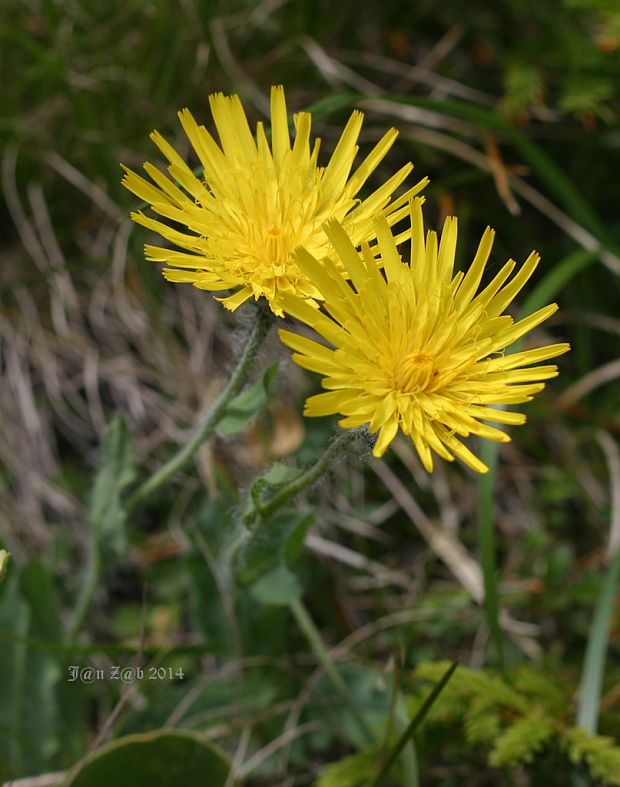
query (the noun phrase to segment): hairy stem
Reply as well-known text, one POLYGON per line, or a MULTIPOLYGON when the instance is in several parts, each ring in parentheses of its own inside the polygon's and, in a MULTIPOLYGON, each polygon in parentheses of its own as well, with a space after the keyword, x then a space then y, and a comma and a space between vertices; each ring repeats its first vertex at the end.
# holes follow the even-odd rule
POLYGON ((242 389, 257 353, 273 322, 274 316, 267 306, 259 304, 256 311, 257 319, 241 356, 228 383, 221 393, 208 413, 203 423, 199 425, 191 439, 163 466, 159 470, 136 489, 127 501, 127 510, 130 512, 190 461, 204 441, 210 437, 225 414, 230 403, 242 389))
POLYGON ((317 462, 308 468, 297 477, 284 485, 270 498, 265 502, 255 502, 255 509, 261 517, 268 517, 291 498, 315 482, 325 474, 331 464, 359 434, 358 430, 347 430, 337 434, 317 462))

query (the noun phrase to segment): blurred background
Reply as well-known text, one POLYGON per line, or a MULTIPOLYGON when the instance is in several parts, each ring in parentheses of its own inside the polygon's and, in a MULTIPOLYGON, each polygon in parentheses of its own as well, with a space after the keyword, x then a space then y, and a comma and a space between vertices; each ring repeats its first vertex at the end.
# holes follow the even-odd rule
MULTIPOLYGON (((459 266, 467 265, 487 224, 498 230, 488 275, 512 257, 521 263, 534 248, 543 259, 517 310, 557 301, 561 310, 532 339, 538 344, 570 340, 573 352, 559 359, 560 374, 528 408, 528 424, 514 430, 486 487, 462 467, 440 465, 431 478, 422 471, 410 444, 402 440, 383 462, 349 460, 307 498, 321 503, 300 564, 309 609, 359 692, 381 715, 389 705, 380 680, 399 666, 406 695, 416 704, 415 670, 421 662, 457 658, 471 668, 499 669, 500 663, 484 612, 478 533, 485 521, 495 530, 499 615, 505 662, 563 678, 554 720, 559 731, 573 726, 593 612, 605 589, 612 621, 597 724, 607 737, 620 735, 617 588, 606 566, 620 540, 620 312, 620 229, 617 175, 620 171, 620 10, 615 0, 387 2, 136 0, 4 0, 0 21, 1 242, 0 289, 0 545, 12 552, 13 564, 0 602, 0 672, 9 687, 0 701, 0 750, 7 779, 66 769, 94 743, 129 732, 172 726, 201 730, 245 765, 249 785, 312 784, 324 767, 356 749, 355 736, 324 709, 327 693, 285 608, 256 609, 248 599, 223 599, 208 567, 212 535, 241 488, 274 459, 302 465, 315 459, 333 429, 331 419, 302 420, 301 402, 319 383, 292 366, 274 336, 263 352, 265 363, 280 359, 279 382, 266 410, 246 434, 205 444, 197 461, 132 517, 125 556, 104 576, 76 649, 67 645, 66 632, 89 542, 88 501, 103 436, 115 412, 123 413, 132 435, 135 462, 142 476, 162 465, 221 388, 248 329, 251 312, 226 313, 207 293, 163 281, 157 266, 144 261, 142 246, 153 239, 126 218, 138 205, 120 185, 120 162, 137 169, 146 160, 162 163, 147 136, 156 127, 191 161, 176 115, 184 106, 210 128, 209 93, 240 93, 252 126, 267 116, 270 84, 284 84, 290 112, 311 108, 325 163, 353 107, 363 110, 362 153, 392 125, 401 133, 374 183, 411 159, 418 177, 428 175, 426 221, 439 228, 446 215, 459 215, 459 266), (66 686, 66 663, 129 663, 137 653, 185 671, 186 679, 135 687, 128 698, 117 685, 66 686), (237 604, 237 626, 231 633, 226 604, 237 604)), ((418 746, 423 785, 569 784, 570 760, 562 744, 542 746, 534 767, 516 757, 488 758, 500 729, 479 733, 439 715, 418 746)), ((361 784, 343 772, 324 787, 361 784)), ((580 778, 598 783, 584 754, 580 778)))

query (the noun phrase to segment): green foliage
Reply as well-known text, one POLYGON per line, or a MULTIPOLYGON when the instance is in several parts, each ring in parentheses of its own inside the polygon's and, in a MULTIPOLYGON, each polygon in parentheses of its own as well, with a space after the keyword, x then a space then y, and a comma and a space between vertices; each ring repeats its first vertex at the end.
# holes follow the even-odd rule
MULTIPOLYGON (((383 730, 392 708, 384 669, 398 649, 406 666, 414 659, 468 658, 480 626, 480 611, 373 473, 373 466, 354 461, 338 472, 322 506, 322 536, 346 547, 360 566, 343 564, 338 553, 300 556, 310 519, 296 507, 266 518, 260 535, 242 522, 247 501, 229 491, 241 482, 253 503, 264 502, 316 460, 331 428, 325 419, 305 420, 306 440, 298 453, 263 471, 276 447, 254 444, 249 462, 245 440, 212 440, 197 473, 189 470, 126 520, 122 499, 133 476, 131 431, 121 418, 110 423, 91 499, 90 519, 97 552, 77 618, 80 647, 62 633, 81 568, 89 466, 104 423, 118 408, 126 414, 145 473, 165 463, 175 429, 188 427, 210 376, 199 363, 202 357, 216 370, 231 353, 231 317, 207 293, 166 284, 142 255, 143 231, 126 234, 122 218, 133 205, 119 184, 119 160, 135 167, 154 154, 147 132, 157 127, 185 153, 175 111, 187 105, 210 129, 208 95, 217 90, 240 92, 252 124, 266 115, 268 85, 284 82, 291 111, 311 107, 324 163, 353 106, 366 111, 358 163, 390 124, 401 132, 385 168, 413 159, 416 176, 429 175, 429 221, 457 209, 463 267, 487 222, 498 230, 491 266, 538 248, 542 264, 516 306, 523 315, 554 299, 563 307, 551 331, 575 347, 548 388, 552 393, 617 356, 617 276, 602 264, 598 241, 610 255, 620 244, 613 175, 620 167, 620 11, 616 0, 509 0, 365 4, 192 2, 117 0, 71 3, 7 0, 0 15, 0 66, 3 78, 0 144, 3 151, 3 282, 0 321, 1 344, 0 539, 14 555, 0 586, 0 756, 8 779, 67 769, 82 755, 108 719, 112 738, 173 723, 207 733, 246 763, 258 756, 247 787, 309 781, 326 762, 356 751, 322 770, 319 787, 359 785, 370 778, 380 752, 366 746, 328 679, 318 679, 315 661, 283 602, 296 597, 302 584, 316 626, 338 655, 338 669, 374 729, 383 730), (66 681, 68 660, 121 663, 136 657, 184 664, 185 681, 143 681, 114 717, 123 686, 106 682, 88 686, 66 681), (364 566, 364 558, 413 578, 413 586, 400 589, 364 566), (487 167, 496 163, 522 212, 511 216, 487 167), (29 440, 52 458, 40 467, 28 466, 29 440), (104 574, 108 592, 92 615, 87 614, 104 574), (83 374, 84 357, 98 359, 90 378, 83 374), (527 187, 539 192, 538 204, 527 202, 527 187), (421 123, 400 111, 422 109, 421 123)), ((509 784, 507 769, 518 768, 536 785, 566 787, 574 763, 605 784, 619 783, 617 707, 599 700, 620 678, 604 635, 584 666, 584 641, 595 629, 592 612, 601 592, 601 535, 608 528, 607 471, 599 457, 585 451, 583 437, 602 427, 618 435, 618 387, 607 383, 567 411, 555 412, 550 393, 509 445, 499 448, 496 475, 488 481, 487 522, 497 560, 488 573, 497 613, 505 604, 523 621, 539 624, 537 639, 555 670, 515 664, 505 673, 460 667, 416 734, 423 784, 509 784), (603 736, 573 727, 580 696, 603 736), (577 692, 582 666, 587 692, 577 692)), ((470 478, 452 465, 427 480, 408 465, 404 448, 385 459, 433 522, 453 511, 464 546, 479 551, 470 478)), ((218 434, 239 434, 276 396, 274 366, 262 373, 257 365, 255 382, 235 398, 218 434)), ((400 678, 414 715, 448 661, 421 665, 414 684, 400 678)), ((503 632, 506 665, 520 661, 513 632, 503 632)), ((305 383, 288 377, 286 394, 301 400, 305 383)), ((616 629, 612 592, 606 620, 616 629)))
POLYGON ((485 697, 476 697, 471 702, 463 717, 465 737, 468 743, 479 745, 491 745, 501 732, 501 720, 500 715, 496 710, 494 703, 485 697))
POLYGON ((14 574, 7 583, 0 608, 0 629, 5 637, 0 647, 0 673, 2 677, 2 691, 0 695, 0 758, 5 762, 9 777, 22 773, 35 772, 47 762, 58 757, 60 750, 60 716, 57 698, 57 693, 62 677, 61 670, 53 654, 28 647, 26 639, 38 633, 29 604, 23 597, 19 586, 18 577, 14 574))
POLYGON ((531 763, 536 755, 551 739, 555 733, 555 726, 553 720, 542 713, 538 707, 523 716, 496 738, 493 748, 489 756, 489 764, 495 767, 515 766, 521 763, 531 763))
POLYGON ((604 0, 564 0, 549 6, 529 3, 503 3, 506 19, 524 34, 515 38, 515 44, 504 53, 497 51, 503 65, 504 96, 499 107, 507 117, 518 118, 546 103, 578 117, 596 116, 610 123, 617 117, 618 101, 617 78, 617 59, 613 54, 619 46, 620 12, 616 4, 611 4, 604 0))
POLYGON ((227 613, 224 594, 231 595, 233 592, 227 564, 221 557, 226 554, 231 536, 234 530, 234 520, 230 501, 222 497, 212 501, 207 501, 195 515, 192 525, 187 531, 192 546, 185 558, 185 572, 188 596, 191 602, 191 609, 205 643, 214 653, 227 654, 233 649, 230 617, 227 613), (221 565, 221 572, 216 573, 221 565))
MULTIPOLYGON (((449 702, 452 707, 452 696, 460 703, 461 712, 466 712, 471 699, 478 698, 487 702, 491 706, 501 707, 516 713, 524 713, 528 708, 528 702, 522 693, 518 692, 505 680, 492 670, 474 670, 461 666, 456 672, 435 707, 438 713, 442 707, 444 702, 449 702)), ((416 677, 423 680, 437 682, 450 665, 448 661, 422 663, 416 670, 416 677)))
POLYGON ((608 785, 615 786, 620 785, 620 746, 611 738, 599 735, 593 735, 579 727, 575 727, 565 732, 564 745, 572 762, 576 763, 581 762, 586 763, 593 777, 608 785))
POLYGON ((507 117, 519 116, 527 109, 540 103, 543 97, 543 76, 538 66, 532 63, 525 63, 520 61, 507 64, 504 74, 504 82, 505 94, 499 105, 500 111, 507 117))
POLYGON ((300 553, 306 532, 314 520, 314 511, 308 510, 296 511, 288 508, 260 521, 260 526, 253 530, 234 558, 237 579, 243 584, 251 584, 264 575, 281 565, 289 567, 295 562, 300 553))
POLYGON ((556 718, 562 718, 570 711, 571 702, 566 685, 548 672, 529 664, 519 664, 511 670, 510 677, 512 687, 522 695, 534 697, 543 705, 550 716, 556 718))
MULTIPOLYGON (((605 784, 616 785, 620 783, 620 747, 609 737, 593 735, 574 725, 571 700, 575 690, 575 685, 556 672, 519 665, 502 677, 491 669, 476 670, 460 667, 429 714, 430 724, 437 727, 461 725, 467 745, 485 747, 489 766, 496 768, 513 768, 524 765, 535 765, 546 751, 566 752, 573 763, 583 762, 589 769, 592 776, 605 784)), ((419 665, 414 674, 416 680, 435 681, 445 668, 447 662, 427 662, 419 665)), ((420 701, 418 692, 412 707, 416 707, 420 701)))
POLYGON ((20 567, 14 566, 3 585, 3 592, 0 598, 0 672, 2 683, 0 694, 0 761, 4 763, 8 777, 41 771, 47 768, 66 766, 75 758, 84 742, 82 717, 83 701, 74 684, 68 682, 65 656, 61 648, 62 634, 59 599, 50 573, 40 561, 33 560, 20 567))
POLYGON ((338 761, 327 766, 316 781, 316 787, 359 787, 370 782, 376 771, 379 754, 378 749, 371 749, 347 756, 338 761))

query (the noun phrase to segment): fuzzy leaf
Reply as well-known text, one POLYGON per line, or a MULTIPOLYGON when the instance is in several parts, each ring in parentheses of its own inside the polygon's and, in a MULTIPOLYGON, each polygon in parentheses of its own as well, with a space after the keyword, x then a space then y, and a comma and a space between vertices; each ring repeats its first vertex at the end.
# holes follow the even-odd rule
POLYGON ((301 585, 296 576, 284 565, 280 564, 276 568, 260 577, 250 588, 251 593, 257 601, 265 605, 285 606, 301 595, 301 585))
POLYGON ((263 372, 262 376, 233 399, 229 405, 224 416, 218 425, 218 431, 223 435, 229 436, 237 434, 242 431, 260 414, 267 404, 271 392, 273 388, 278 367, 277 363, 271 365, 263 372))
POLYGON ((314 512, 309 510, 299 512, 287 508, 262 521, 240 551, 236 561, 236 573, 241 584, 251 584, 280 565, 289 567, 297 559, 302 547, 306 532, 314 520, 314 512))
POLYGON ((125 554, 127 543, 125 528, 126 511, 121 500, 121 494, 134 478, 135 474, 132 458, 132 439, 125 419, 119 414, 112 421, 103 440, 100 466, 96 475, 91 495, 90 516, 93 535, 98 553, 103 564, 112 563, 125 554))
POLYGON ((248 511, 254 512, 256 507, 262 502, 266 492, 273 488, 284 484, 296 478, 303 471, 276 461, 265 473, 257 477, 253 482, 250 488, 250 497, 253 504, 248 511))

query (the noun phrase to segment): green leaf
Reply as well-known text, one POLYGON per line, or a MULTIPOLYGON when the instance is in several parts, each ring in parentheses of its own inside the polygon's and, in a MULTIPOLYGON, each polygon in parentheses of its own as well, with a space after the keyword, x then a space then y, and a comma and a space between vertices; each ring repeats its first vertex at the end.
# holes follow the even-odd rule
POLYGON ((126 513, 121 498, 121 493, 134 480, 135 472, 132 460, 132 444, 130 432, 123 416, 119 414, 112 421, 103 440, 100 466, 96 475, 92 491, 90 509, 92 531, 96 549, 100 559, 104 565, 113 562, 125 554, 127 543, 125 528, 126 513))
POLYGON ((435 702, 450 680, 459 663, 454 661, 444 673, 426 697, 416 713, 399 737, 397 742, 392 748, 387 758, 373 782, 371 787, 380 787, 383 783, 397 759, 399 755, 415 732, 422 723, 431 709, 435 702))
POLYGON ((231 515, 231 501, 224 494, 213 500, 206 501, 199 511, 193 523, 186 529, 193 547, 186 555, 188 592, 196 618, 210 652, 229 655, 234 654, 234 640, 230 617, 227 613, 222 593, 228 593, 232 598, 234 591, 234 582, 229 580, 226 551, 235 527, 235 523, 231 515), (214 570, 220 570, 222 586, 213 575, 214 570))
POLYGON ((27 639, 40 639, 43 633, 38 625, 41 621, 40 609, 35 614, 21 592, 19 572, 13 571, 6 582, 0 608, 0 630, 3 636, 0 642, 0 673, 2 684, 0 695, 0 759, 5 762, 8 778, 49 769, 61 751, 61 721, 56 693, 63 675, 56 653, 39 648, 28 647, 27 639))
POLYGON ((200 735, 184 731, 162 729, 152 732, 126 736, 110 743, 91 753, 79 763, 66 780, 63 787, 162 787, 173 785, 208 785, 212 787, 224 787, 230 768, 229 763, 224 753, 213 745, 202 740, 200 735))
POLYGON ((240 584, 252 584, 261 576, 268 573, 280 565, 289 566, 297 559, 301 551, 307 530, 314 521, 314 511, 308 510, 299 512, 290 509, 286 509, 260 521, 260 523, 240 550, 236 560, 236 573, 240 584))
POLYGON ((59 604, 55 587, 49 572, 40 561, 33 560, 22 568, 19 574, 19 580, 21 593, 30 606, 31 618, 31 629, 37 632, 38 638, 51 643, 61 643, 63 638, 63 631, 59 611, 59 604))
POLYGON ((256 515, 256 511, 262 502, 266 493, 270 488, 282 485, 292 480, 301 474, 301 470, 283 464, 276 461, 265 473, 257 477, 253 482, 250 488, 250 498, 252 502, 249 507, 246 513, 250 520, 247 523, 250 527, 255 520, 256 515))
POLYGON ((0 673, 3 682, 0 694, 0 761, 4 755, 12 775, 61 768, 70 764, 84 747, 84 696, 77 685, 67 681, 67 652, 62 648, 63 636, 59 600, 52 574, 41 561, 34 560, 23 566, 15 566, 4 585, 6 592, 0 603, 0 673))
POLYGON ((263 480, 269 485, 274 486, 286 483, 299 475, 303 471, 298 468, 292 467, 276 461, 266 472, 259 477, 256 481, 263 480))
POLYGON ((265 574, 250 587, 250 592, 254 598, 262 604, 280 606, 288 605, 293 600, 300 597, 302 588, 296 576, 284 565, 280 564, 276 568, 265 574))
POLYGON ((261 413, 266 406, 273 388, 278 368, 278 363, 269 366, 263 373, 261 377, 232 400, 218 426, 218 432, 229 437, 242 431, 261 413))

